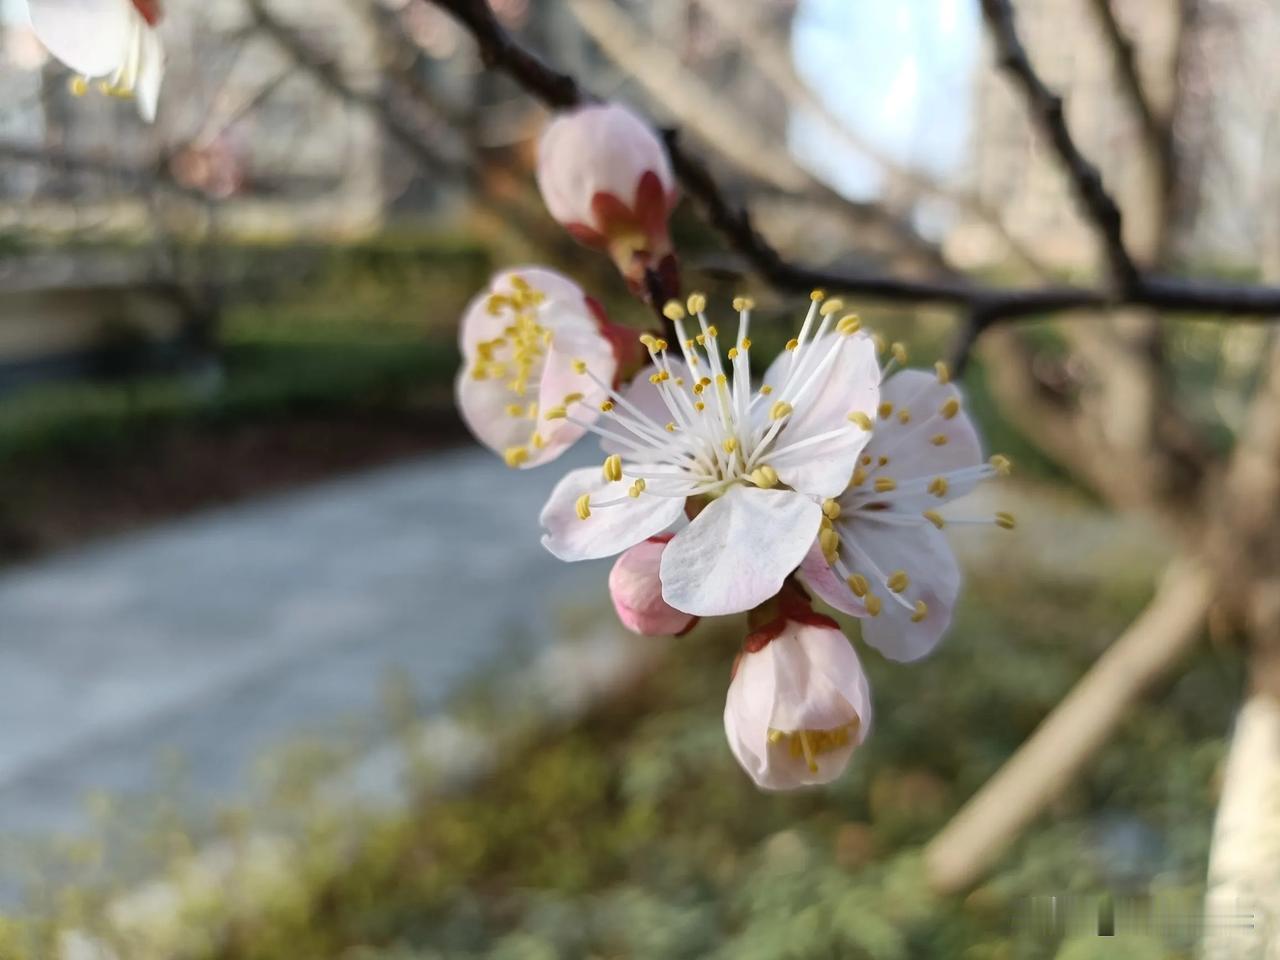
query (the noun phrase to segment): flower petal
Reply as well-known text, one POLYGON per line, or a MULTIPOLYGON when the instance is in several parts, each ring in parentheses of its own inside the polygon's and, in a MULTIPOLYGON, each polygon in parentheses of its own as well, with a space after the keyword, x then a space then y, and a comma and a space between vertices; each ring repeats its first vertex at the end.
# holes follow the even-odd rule
POLYGON ((459 347, 465 359, 474 359, 477 344, 499 337, 511 318, 504 312, 497 314, 490 313, 487 304, 492 294, 509 294, 513 292, 512 278, 519 277, 546 297, 538 312, 538 322, 551 329, 559 329, 566 326, 593 327, 598 326, 586 303, 585 293, 572 280, 550 269, 536 266, 524 266, 501 271, 493 276, 488 286, 471 300, 464 312, 459 327, 459 347))
POLYGON ((600 467, 572 470, 554 488, 539 518, 545 532, 541 542, 554 555, 563 560, 576 561, 611 556, 666 529, 683 514, 684 500, 678 497, 659 497, 651 494, 629 497, 627 491, 633 478, 624 475, 623 480, 610 483, 604 479, 600 467), (584 520, 577 514, 577 503, 582 494, 591 494, 591 500, 612 500, 621 498, 622 502, 609 506, 592 507, 590 516, 584 520))
MULTIPOLYGON (((820 498, 834 497, 843 492, 860 455, 872 436, 848 419, 850 412, 860 412, 873 418, 879 399, 880 369, 873 341, 862 333, 846 336, 833 332, 803 349, 816 374, 823 357, 833 349, 837 356, 795 399, 794 410, 771 446, 779 454, 763 458, 776 470, 781 481, 793 488, 820 498), (786 452, 787 445, 836 431, 840 434, 817 444, 786 452)), ((764 380, 778 390, 785 380, 793 354, 784 352, 770 367, 764 380)))
MULTIPOLYGON (((659 370, 655 365, 649 365, 641 370, 627 386, 620 390, 620 395, 631 405, 638 409, 655 424, 661 427, 672 421, 673 416, 659 387, 650 381, 649 377, 659 370)), ((606 438, 602 441, 602 448, 609 453, 619 453, 627 457, 634 457, 634 451, 630 447, 606 438)), ((689 378, 688 369, 681 360, 670 359, 667 364, 672 378, 689 378)))
POLYGON ((823 515, 817 503, 800 493, 735 486, 710 504, 668 544, 661 566, 664 599, 675 608, 701 617, 746 611, 775 595, 787 576, 797 567, 815 538, 823 515))
POLYGON ((140 117, 147 123, 153 123, 156 116, 160 90, 165 68, 165 55, 158 32, 153 28, 145 28, 141 31, 138 73, 134 92, 140 117))
MULTIPOLYGON (((841 534, 857 544, 886 576, 900 570, 907 572, 910 584, 899 596, 908 603, 904 605, 883 589, 872 588, 880 597, 883 606, 879 615, 862 619, 862 638, 890 659, 906 662, 926 657, 935 648, 948 627, 961 583, 960 571, 953 552, 945 536, 928 522, 913 524, 889 524, 859 517, 843 528, 841 534), (916 601, 924 601, 927 611, 919 622, 913 622, 916 601)), ((851 568, 875 581, 865 569, 860 569, 854 557, 847 557, 851 568)))
POLYGON ((815 542, 799 567, 799 575, 802 581, 824 602, 836 609, 848 614, 859 617, 866 616, 866 609, 863 601, 857 598, 848 585, 828 563, 817 541, 815 542))
POLYGON ((138 28, 141 18, 128 0, 29 0, 28 6, 32 27, 38 38, 56 58, 76 72, 88 77, 105 76, 121 67, 128 51, 131 30, 138 28))
MULTIPOLYGON (((874 458, 887 457, 889 462, 873 475, 892 477, 900 487, 912 480, 944 475, 960 469, 977 466, 983 463, 981 442, 971 420, 958 406, 963 398, 959 389, 952 383, 941 384, 932 374, 917 370, 903 370, 884 384, 881 400, 895 407, 889 417, 877 423, 865 454, 874 458), (958 410, 949 419, 941 412, 954 402, 958 410), (900 416, 905 409, 909 421, 904 424, 900 416)), ((947 493, 941 497, 926 493, 884 498, 896 510, 917 512, 963 496, 972 490, 979 481, 975 479, 949 484, 947 493)))

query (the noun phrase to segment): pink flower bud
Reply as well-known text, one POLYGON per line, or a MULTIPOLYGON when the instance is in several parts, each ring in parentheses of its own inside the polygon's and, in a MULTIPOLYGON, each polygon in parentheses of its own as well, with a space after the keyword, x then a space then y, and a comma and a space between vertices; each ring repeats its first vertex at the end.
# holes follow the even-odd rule
POLYGON ((627 629, 646 636, 681 635, 698 623, 698 618, 675 609, 662 600, 662 585, 658 575, 662 554, 671 535, 666 534, 652 537, 628 549, 618 558, 609 576, 610 595, 620 620, 627 629))
POLYGON ((539 145, 537 175, 539 187, 550 214, 584 245, 608 251, 634 292, 645 295, 645 271, 656 271, 666 297, 678 295, 678 272, 668 230, 668 217, 679 196, 666 149, 651 128, 628 109, 616 104, 588 105, 557 117, 547 128, 539 145))
POLYGON ((783 616, 749 636, 737 663, 727 696, 724 719, 728 743, 737 761, 759 787, 769 790, 783 790, 830 782, 841 774, 868 733, 872 717, 869 684, 853 648, 834 621, 806 610, 788 609, 783 616))
POLYGON ((456 399, 463 419, 477 439, 503 456, 511 467, 528 468, 554 459, 578 439, 599 415, 614 383, 618 366, 614 336, 606 333, 602 309, 572 281, 546 268, 529 267, 501 272, 470 304, 462 317, 458 339, 464 362, 456 382, 456 399))

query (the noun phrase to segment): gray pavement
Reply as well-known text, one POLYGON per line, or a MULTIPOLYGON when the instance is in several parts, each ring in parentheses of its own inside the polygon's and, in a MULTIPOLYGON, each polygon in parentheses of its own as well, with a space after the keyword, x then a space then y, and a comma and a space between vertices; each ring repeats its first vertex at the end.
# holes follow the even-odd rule
POLYGON ((250 786, 257 757, 303 734, 344 736, 363 723, 367 739, 375 741, 388 677, 407 683, 424 709, 438 704, 462 682, 496 661, 527 657, 556 637, 558 609, 575 601, 600 606, 606 563, 567 565, 553 559, 539 545, 537 512, 567 463, 515 474, 490 454, 467 451, 416 461, 201 515, 0 574, 0 832, 6 840, 75 831, 86 823, 86 795, 143 793, 163 786, 166 756, 181 756, 189 795, 206 806, 237 798, 250 786))

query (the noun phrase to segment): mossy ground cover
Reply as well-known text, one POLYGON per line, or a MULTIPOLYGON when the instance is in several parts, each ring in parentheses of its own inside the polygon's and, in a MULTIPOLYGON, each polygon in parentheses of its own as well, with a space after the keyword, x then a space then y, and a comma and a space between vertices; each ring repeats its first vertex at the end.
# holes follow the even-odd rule
POLYGON ((934 898, 923 883, 921 847, 1024 738, 1146 599, 1141 583, 1019 582, 989 574, 972 577, 954 631, 937 655, 917 665, 896 665, 867 652, 877 712, 873 734, 844 778, 830 788, 786 795, 760 794, 736 767, 723 741, 720 714, 736 638, 714 625, 682 639, 660 668, 567 729, 522 743, 473 789, 444 798, 424 796, 409 812, 362 819, 354 846, 349 816, 317 815, 307 844, 284 883, 253 891, 251 911, 231 910, 215 895, 184 918, 189 960, 435 960, 439 958, 827 958, 1012 960, 1017 957, 1191 957, 1193 914, 1178 933, 1114 939, 1029 934, 1022 923, 1030 897, 1079 895, 1088 909, 1101 895, 1150 895, 1193 912, 1205 864, 1218 764, 1241 678, 1232 654, 1206 647, 1174 681, 1137 709, 1119 733, 979 888, 961 899, 934 898))

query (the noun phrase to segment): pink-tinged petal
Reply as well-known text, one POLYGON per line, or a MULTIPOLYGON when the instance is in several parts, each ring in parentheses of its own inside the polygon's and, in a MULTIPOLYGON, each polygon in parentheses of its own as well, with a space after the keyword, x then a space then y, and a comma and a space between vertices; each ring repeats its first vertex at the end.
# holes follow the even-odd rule
POLYGON ((563 404, 566 397, 574 393, 582 393, 583 399, 567 405, 568 410, 575 420, 590 424, 601 417, 600 404, 608 395, 591 378, 577 372, 577 361, 585 362, 589 371, 602 383, 612 383, 617 366, 616 356, 609 340, 594 330, 579 329, 557 331, 547 353, 538 392, 538 417, 536 429, 541 439, 541 445, 530 442, 530 457, 522 466, 533 467, 556 458, 586 432, 586 427, 566 419, 546 419, 545 413, 553 407, 563 404))
POLYGON ((581 224, 602 234, 608 228, 597 220, 592 200, 599 194, 610 195, 626 206, 634 201, 639 183, 646 172, 652 172, 666 190, 674 190, 674 180, 665 148, 652 129, 631 111, 617 104, 588 105, 560 115, 547 128, 539 144, 537 170, 538 185, 549 212, 561 224, 581 224))
POLYGON ((131 32, 142 25, 142 19, 129 0, 29 0, 28 6, 32 27, 38 38, 56 58, 76 72, 88 77, 104 76, 113 72, 122 66, 128 51, 131 32))
POLYGON ((510 323, 510 315, 505 312, 494 314, 489 312, 487 305, 492 293, 509 294, 514 292, 512 277, 520 277, 546 297, 538 312, 539 322, 550 328, 589 326, 594 323, 594 317, 586 302, 585 292, 573 281, 550 269, 534 266, 523 266, 502 271, 494 275, 487 287, 471 300, 464 312, 459 327, 459 346, 464 358, 471 359, 475 356, 476 344, 497 338, 510 323))
POLYGON ((927 522, 911 525, 882 523, 859 517, 842 530, 842 535, 852 539, 886 577, 900 570, 907 572, 910 585, 899 595, 908 605, 900 604, 889 591, 875 585, 875 580, 850 557, 850 566, 867 576, 882 601, 880 614, 862 620, 863 639, 890 659, 905 662, 921 659, 933 651, 949 626, 953 609, 960 590, 961 574, 953 552, 944 534, 927 522), (917 601, 924 601, 924 617, 915 623, 917 601))
POLYGON ((694 520, 671 541, 662 559, 661 570, 664 598, 677 609, 700 616, 724 615, 751 609, 776 594, 786 578, 800 563, 816 536, 822 517, 821 508, 811 499, 796 492, 733 486, 722 496, 708 504, 694 520))
POLYGON ((609 482, 604 479, 601 468, 592 467, 572 471, 557 484, 541 513, 540 522, 545 531, 541 542, 554 555, 563 560, 572 561, 602 558, 616 554, 668 528, 683 514, 683 500, 677 497, 659 497, 651 494, 629 497, 627 492, 634 478, 624 475, 621 481, 609 482), (577 507, 579 498, 588 493, 593 504, 589 518, 581 519, 577 507), (599 502, 621 499, 619 503, 609 506, 594 506, 599 502))
POLYGON ((836 609, 848 614, 859 617, 867 615, 864 603, 858 599, 846 582, 828 563, 816 540, 799 568, 799 575, 803 582, 824 602, 836 609))
POLYGON ((142 31, 138 73, 134 92, 140 117, 147 123, 153 123, 156 116, 160 90, 165 68, 165 54, 157 31, 149 28, 142 31))
POLYGON ((626 550, 614 564, 609 577, 610 596, 620 620, 625 627, 633 632, 647 636, 677 635, 687 630, 697 622, 696 618, 670 607, 662 598, 662 587, 659 575, 660 562, 667 540, 663 538, 650 538, 626 550))
POLYGON ((726 700, 725 727, 731 749, 745 771, 765 790, 783 790, 830 782, 844 771, 856 747, 862 743, 870 728, 872 716, 869 684, 851 644, 834 626, 787 621, 776 638, 758 650, 742 653, 726 700), (792 740, 796 734, 808 735, 812 750, 807 757, 792 740), (848 741, 839 745, 824 738, 837 731, 844 731, 848 741))
MULTIPOLYGON (((778 454, 764 458, 777 472, 782 482, 793 488, 820 498, 836 497, 845 490, 858 458, 870 441, 870 434, 849 420, 850 413, 862 413, 873 418, 879 399, 880 370, 873 341, 861 333, 850 336, 832 333, 804 347, 803 355, 813 377, 795 398, 794 409, 771 446, 778 454), (839 432, 823 442, 787 451, 788 445, 835 431, 839 432), (820 363, 834 349, 836 354, 824 371, 820 363)), ((764 381, 779 393, 795 354, 784 352, 769 368, 764 381)), ((810 374, 800 374, 800 384, 810 380, 810 374)))
MULTIPOLYGON (((877 423, 866 453, 874 458, 889 457, 889 463, 874 474, 889 476, 900 486, 914 479, 930 478, 983 463, 981 443, 974 425, 962 409, 949 417, 944 415, 950 404, 961 404, 962 396, 955 384, 939 382, 932 374, 917 370, 903 370, 885 382, 881 392, 881 402, 893 403, 893 411, 887 419, 877 423), (900 417, 904 409, 909 417, 905 424, 900 417)), ((917 512, 965 495, 975 487, 978 479, 950 484, 944 497, 925 494, 892 500, 895 509, 917 512)))

